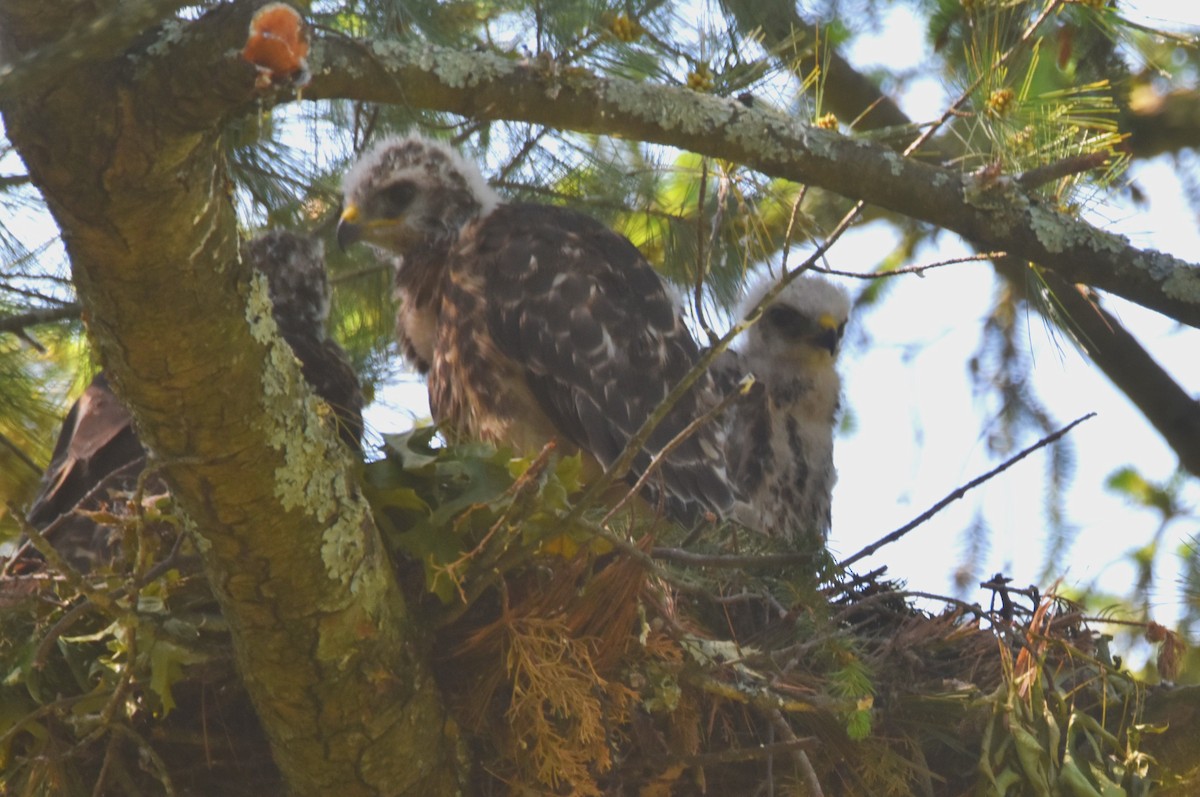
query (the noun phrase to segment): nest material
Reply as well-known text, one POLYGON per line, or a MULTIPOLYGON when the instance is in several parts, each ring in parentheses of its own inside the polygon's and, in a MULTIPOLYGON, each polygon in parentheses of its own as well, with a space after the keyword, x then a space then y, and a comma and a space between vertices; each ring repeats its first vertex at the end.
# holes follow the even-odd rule
MULTIPOLYGON (((705 533, 698 560, 684 565, 652 548, 677 533, 638 509, 600 531, 568 501, 577 485, 570 462, 511 462, 505 454, 471 448, 397 457, 369 469, 379 521, 407 584, 438 624, 441 688, 475 751, 478 793, 605 795, 804 793, 834 795, 1068 794, 1071 783, 1138 793, 1160 774, 1137 748, 1143 689, 1103 658, 1095 635, 1064 602, 1046 598, 1002 616, 958 604, 938 614, 916 609, 901 589, 876 577, 855 578, 825 561, 799 567, 743 558, 761 540, 739 537, 740 567, 723 567, 733 536, 718 528, 705 533)), ((137 557, 120 558, 84 577, 65 578, 52 567, 6 568, 0 587, 0 660, 7 675, 0 704, 0 787, 20 794, 273 794, 283 789, 233 663, 228 634, 199 567, 183 546, 158 546, 169 566, 137 557)), ((148 540, 145 519, 134 506, 132 515, 102 517, 125 539, 148 540)), ((171 539, 176 525, 160 518, 156 538, 171 539)))

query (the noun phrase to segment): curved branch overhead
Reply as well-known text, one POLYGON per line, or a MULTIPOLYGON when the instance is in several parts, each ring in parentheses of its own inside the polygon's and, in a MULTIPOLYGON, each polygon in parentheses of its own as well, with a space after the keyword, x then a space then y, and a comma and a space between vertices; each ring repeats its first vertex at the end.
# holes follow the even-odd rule
POLYGON ((308 99, 347 98, 453 112, 474 118, 519 120, 583 132, 628 137, 740 162, 770 175, 818 186, 954 231, 978 245, 1001 249, 1052 270, 1069 281, 1084 283, 1123 297, 1189 325, 1200 328, 1200 266, 1161 252, 1137 249, 1125 239, 1049 208, 1019 190, 1009 179, 977 177, 903 158, 888 148, 808 127, 781 113, 680 88, 598 77, 583 69, 556 69, 552 62, 510 59, 490 53, 467 53, 431 46, 414 46, 398 41, 352 41, 328 36, 314 47, 314 79, 303 95, 308 99))

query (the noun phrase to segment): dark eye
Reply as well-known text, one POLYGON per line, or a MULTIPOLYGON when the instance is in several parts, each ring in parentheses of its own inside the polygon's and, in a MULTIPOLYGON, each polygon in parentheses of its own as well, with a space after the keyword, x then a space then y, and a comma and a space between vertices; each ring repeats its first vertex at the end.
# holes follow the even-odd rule
POLYGON ((779 305, 773 305, 764 312, 764 321, 777 329, 792 335, 798 335, 807 325, 804 316, 790 307, 779 305))
POLYGON ((385 187, 379 191, 376 197, 376 215, 380 218, 397 218, 404 214, 415 197, 417 190, 415 185, 408 181, 401 181, 385 187))

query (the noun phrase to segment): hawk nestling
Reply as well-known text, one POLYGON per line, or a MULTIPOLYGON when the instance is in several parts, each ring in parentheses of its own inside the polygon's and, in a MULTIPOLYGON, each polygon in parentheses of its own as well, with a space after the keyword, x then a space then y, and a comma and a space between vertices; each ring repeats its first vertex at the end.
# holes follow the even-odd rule
MULTIPOLYGON (((362 239, 396 256, 397 336, 406 356, 420 372, 427 372, 432 415, 451 437, 480 439, 532 454, 554 437, 587 453, 605 467, 614 462, 634 433, 696 362, 700 353, 663 281, 631 242, 588 216, 560 207, 502 201, 485 182, 478 169, 441 144, 418 137, 386 139, 363 157, 344 177, 345 205, 337 236, 344 246, 362 239)), ((668 456, 655 477, 673 519, 690 524, 708 510, 724 516, 732 504, 715 427, 702 428, 668 456)), ((713 388, 706 374, 657 427, 634 466, 634 476, 645 471, 651 457, 700 413, 713 388)))
MULTIPOLYGON (((789 540, 802 548, 816 548, 824 543, 830 528, 831 491, 837 478, 833 460, 833 430, 840 400, 840 378, 834 366, 851 305, 844 290, 816 275, 800 275, 764 309, 761 318, 719 359, 715 368, 719 382, 727 393, 748 372, 758 380, 749 393, 738 399, 728 412, 726 427, 727 468, 739 500, 738 519, 751 528, 789 540)), ((743 303, 743 315, 753 309, 775 282, 765 279, 751 288, 743 303)))
MULTIPOLYGON (((361 452, 362 396, 357 379, 342 349, 328 336, 329 286, 321 241, 285 231, 272 231, 245 243, 241 255, 267 277, 273 316, 284 339, 292 348, 311 387, 333 408, 343 442, 361 452)), ((133 491, 146 457, 129 411, 111 390, 103 371, 97 375, 68 412, 38 492, 27 514, 30 523, 41 530, 78 506, 94 510, 106 502, 109 494, 133 491)), ((116 556, 116 541, 109 539, 109 529, 82 515, 73 515, 57 524, 50 540, 67 561, 81 571, 91 570, 97 562, 116 556)), ((166 487, 157 481, 150 486, 151 492, 162 492, 166 487)))

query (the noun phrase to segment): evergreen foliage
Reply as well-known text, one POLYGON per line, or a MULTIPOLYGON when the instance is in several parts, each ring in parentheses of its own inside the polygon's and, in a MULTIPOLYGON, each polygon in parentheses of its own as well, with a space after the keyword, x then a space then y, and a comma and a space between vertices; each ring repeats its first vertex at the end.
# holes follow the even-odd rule
MULTIPOLYGON (((1138 196, 1129 172, 1153 156, 1172 157, 1197 212, 1198 33, 1132 23, 1118 0, 822 0, 799 8, 791 1, 377 0, 299 4, 307 63, 242 60, 255 3, 146 0, 79 7, 14 0, 0 9, 0 437, 0 793, 11 794, 612 794, 1040 795, 1194 793, 1200 765, 1189 682, 1200 570, 1196 546, 1180 551, 1186 611, 1177 630, 1153 623, 1150 608, 1167 531, 1195 521, 1188 497, 1200 472, 1200 412, 1185 374, 1166 374, 1092 288, 1129 298, 1192 328, 1200 317, 1200 265, 1152 257, 1078 221, 1117 197, 1138 196), (877 221, 899 231, 897 248, 861 270, 860 315, 893 301, 889 287, 953 229, 996 268, 994 299, 967 364, 989 453, 1001 460, 1058 427, 1039 392, 1026 338, 1041 323, 1086 353, 1160 433, 1182 463, 1177 476, 1156 482, 1129 465, 1106 485, 1151 516, 1155 531, 1128 555, 1138 573, 1130 595, 1040 593, 991 579, 992 607, 919 593, 830 555, 798 556, 729 523, 678 530, 643 502, 610 512, 625 490, 585 493, 596 476, 550 447, 528 460, 481 444, 441 445, 432 427, 374 429, 379 448, 364 464, 344 462, 305 409, 318 406, 289 363, 269 362, 247 334, 235 237, 279 226, 323 237, 335 292, 332 333, 348 351, 369 400, 404 379, 394 347, 390 264, 334 246, 342 172, 379 136, 413 129, 452 141, 509 197, 577 207, 629 237, 677 288, 702 343, 715 344, 750 272, 829 266, 823 256, 847 228, 877 221), (77 573, 23 517, 67 407, 100 365, 111 371, 153 456, 138 489, 113 493, 86 516, 115 536, 121 555, 94 572, 77 573), (923 20, 937 74, 896 69, 863 76, 844 57, 844 47, 902 5, 923 20), (938 119, 909 119, 893 100, 922 77, 939 80, 946 98, 938 119), (1115 642, 1088 608, 1116 605, 1132 618, 1115 642), (714 119, 759 119, 757 148, 714 119), (1134 675, 1109 645, 1155 655, 1134 675), (282 497, 271 478, 287 468, 296 492, 282 497), (96 116, 95 133, 63 123, 96 116), (170 493, 145 495, 162 474, 170 493)), ((1046 583, 1061 575, 1075 531, 1066 520, 1075 457, 1067 439, 1050 448, 1044 494, 1046 583)), ((968 584, 991 527, 978 515, 961 570, 968 584)))

